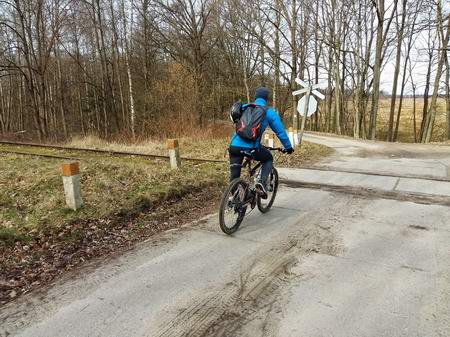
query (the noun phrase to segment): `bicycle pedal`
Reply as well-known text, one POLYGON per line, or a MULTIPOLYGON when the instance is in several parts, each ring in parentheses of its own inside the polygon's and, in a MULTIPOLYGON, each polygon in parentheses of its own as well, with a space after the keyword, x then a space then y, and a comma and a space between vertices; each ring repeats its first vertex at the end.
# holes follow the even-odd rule
POLYGON ((256 192, 261 199, 267 199, 268 197, 267 193, 265 193, 261 188, 260 190, 257 186, 256 191, 256 192))

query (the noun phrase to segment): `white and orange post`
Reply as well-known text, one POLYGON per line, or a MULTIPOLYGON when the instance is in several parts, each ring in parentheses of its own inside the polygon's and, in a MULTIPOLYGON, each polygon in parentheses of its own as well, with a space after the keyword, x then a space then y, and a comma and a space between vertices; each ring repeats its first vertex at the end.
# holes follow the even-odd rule
POLYGON ((300 144, 301 140, 300 137, 301 139, 300 133, 297 132, 296 134, 295 132, 293 136, 294 140, 293 146, 295 147, 295 146, 300 144))
POLYGON ((170 165, 172 169, 179 169, 181 166, 181 161, 179 151, 179 144, 177 139, 168 139, 166 144, 169 152, 170 161, 170 165))
POLYGON ((265 135, 266 139, 266 143, 268 147, 272 147, 273 149, 274 145, 274 134, 270 133, 268 133, 265 135))
POLYGON ((62 173, 65 196, 66 205, 73 210, 77 210, 81 208, 83 204, 81 193, 81 184, 79 164, 78 162, 72 162, 68 163, 64 163, 62 166, 62 173))
POLYGON ((296 144, 295 141, 294 129, 291 127, 289 127, 288 132, 289 139, 293 147, 295 147, 296 144))

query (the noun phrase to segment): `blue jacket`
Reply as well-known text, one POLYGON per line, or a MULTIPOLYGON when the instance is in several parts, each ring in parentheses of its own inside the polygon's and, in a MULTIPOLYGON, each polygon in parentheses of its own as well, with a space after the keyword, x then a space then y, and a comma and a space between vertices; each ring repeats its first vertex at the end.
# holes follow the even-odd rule
MULTIPOLYGON (((268 125, 276 134, 285 149, 293 148, 292 146, 281 119, 277 113, 269 106, 266 111, 266 117, 262 123, 262 133, 266 129, 268 125)), ((249 148, 258 148, 261 146, 260 139, 254 142, 249 140, 244 139, 235 133, 234 133, 231 140, 230 146, 236 147, 249 148)), ((257 98, 253 103, 253 104, 262 106, 266 106, 266 101, 261 98, 257 98)))

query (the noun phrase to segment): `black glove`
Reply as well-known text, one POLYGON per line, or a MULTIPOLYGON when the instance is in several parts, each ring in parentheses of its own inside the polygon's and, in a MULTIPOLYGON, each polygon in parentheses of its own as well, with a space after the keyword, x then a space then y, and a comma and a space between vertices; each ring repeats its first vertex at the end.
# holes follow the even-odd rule
POLYGON ((292 154, 294 152, 294 148, 289 148, 284 151, 288 154, 292 154))

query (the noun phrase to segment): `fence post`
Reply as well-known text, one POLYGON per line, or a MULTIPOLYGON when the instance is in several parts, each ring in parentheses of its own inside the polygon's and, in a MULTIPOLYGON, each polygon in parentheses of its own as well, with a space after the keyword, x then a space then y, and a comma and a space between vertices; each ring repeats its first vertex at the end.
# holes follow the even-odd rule
POLYGON ((299 133, 294 133, 293 138, 294 136, 294 144, 293 144, 295 148, 295 145, 300 145, 301 139, 301 137, 299 133))
POLYGON ((170 163, 172 169, 177 169, 181 167, 181 162, 179 152, 179 144, 177 139, 168 139, 166 144, 169 151, 170 163))
POLYGON ((67 206, 73 210, 77 210, 82 207, 83 203, 81 192, 81 182, 80 177, 79 162, 71 162, 69 163, 64 163, 62 166, 62 172, 64 189, 65 195, 65 199, 67 206))
POLYGON ((295 145, 294 131, 292 127, 289 127, 288 132, 289 139, 293 147, 295 147, 296 143, 295 145))

